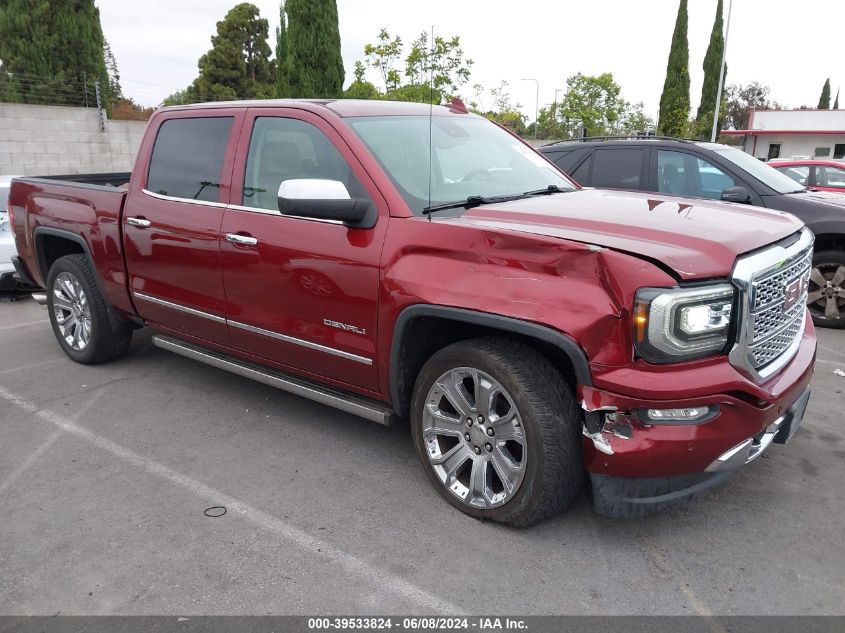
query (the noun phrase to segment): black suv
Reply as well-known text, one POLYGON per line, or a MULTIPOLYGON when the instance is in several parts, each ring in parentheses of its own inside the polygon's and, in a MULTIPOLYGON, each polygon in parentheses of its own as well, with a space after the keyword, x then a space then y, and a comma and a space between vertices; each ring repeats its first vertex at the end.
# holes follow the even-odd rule
POLYGON ((845 328, 845 195, 810 190, 740 149, 720 144, 658 137, 588 139, 553 143, 538 149, 582 186, 652 192, 687 197, 695 197, 750 204, 791 213, 804 221, 816 236, 815 252, 807 299, 814 322, 819 326, 845 328))

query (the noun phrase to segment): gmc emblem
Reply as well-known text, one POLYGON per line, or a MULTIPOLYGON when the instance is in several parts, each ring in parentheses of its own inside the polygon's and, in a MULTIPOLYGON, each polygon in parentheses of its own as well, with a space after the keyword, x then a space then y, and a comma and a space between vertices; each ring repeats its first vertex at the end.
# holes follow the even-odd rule
POLYGON ((807 285, 803 276, 795 279, 786 286, 785 291, 785 297, 783 306, 783 310, 785 311, 792 307, 803 295, 807 285))

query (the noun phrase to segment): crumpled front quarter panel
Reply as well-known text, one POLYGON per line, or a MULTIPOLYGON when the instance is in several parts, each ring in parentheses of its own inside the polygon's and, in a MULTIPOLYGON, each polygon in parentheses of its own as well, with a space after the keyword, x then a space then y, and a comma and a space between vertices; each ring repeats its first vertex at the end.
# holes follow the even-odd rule
POLYGON ((404 307, 420 303, 454 307, 500 315, 544 325, 568 335, 584 349, 591 363, 613 366, 631 363, 630 311, 636 286, 674 285, 674 280, 656 267, 635 257, 586 244, 559 239, 415 218, 392 222, 383 257, 381 350, 390 350, 395 322, 404 307))

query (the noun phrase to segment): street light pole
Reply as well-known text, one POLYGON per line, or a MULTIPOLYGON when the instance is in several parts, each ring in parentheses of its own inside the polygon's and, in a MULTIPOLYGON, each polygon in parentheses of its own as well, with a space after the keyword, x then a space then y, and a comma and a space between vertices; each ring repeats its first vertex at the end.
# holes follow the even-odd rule
POLYGON ((717 129, 719 116, 721 105, 721 98, 725 73, 725 63, 732 8, 732 0, 729 0, 729 4, 724 43, 716 98, 711 138, 711 142, 715 142, 717 138, 717 129))
POLYGON ((538 80, 534 78, 522 78, 521 81, 534 81, 536 85, 535 108, 535 133, 534 138, 537 139, 539 123, 538 119, 539 105, 539 93, 540 85, 538 80))

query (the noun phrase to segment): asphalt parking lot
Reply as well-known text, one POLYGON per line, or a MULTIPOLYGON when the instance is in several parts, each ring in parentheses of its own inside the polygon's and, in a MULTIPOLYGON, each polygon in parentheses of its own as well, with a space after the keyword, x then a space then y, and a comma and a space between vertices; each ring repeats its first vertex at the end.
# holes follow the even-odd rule
POLYGON ((137 334, 129 357, 94 368, 74 364, 62 354, 51 333, 46 311, 28 300, 0 305, 0 614, 409 614, 414 613, 559 614, 845 614, 845 548, 842 543, 845 508, 844 378, 833 372, 845 366, 845 331, 822 331, 812 399, 802 428, 788 446, 773 446, 766 455, 705 500, 663 516, 643 520, 613 520, 594 515, 587 492, 570 512, 524 531, 471 520, 443 502, 429 484, 415 456, 407 426, 386 428, 152 347, 148 333, 137 334), (209 506, 226 506, 227 514, 218 518, 203 516, 209 506))

